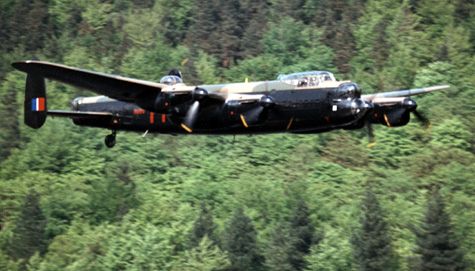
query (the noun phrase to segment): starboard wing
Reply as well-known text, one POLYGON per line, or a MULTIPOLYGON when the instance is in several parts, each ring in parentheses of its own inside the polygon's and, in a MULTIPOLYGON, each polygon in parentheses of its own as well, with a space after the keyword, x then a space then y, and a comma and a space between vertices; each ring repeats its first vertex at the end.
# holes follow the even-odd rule
POLYGON ((363 100, 370 101, 374 103, 386 103, 399 98, 408 97, 416 95, 426 94, 432 92, 450 88, 450 85, 440 85, 438 86, 434 86, 422 88, 411 89, 386 92, 372 94, 362 95, 361 97, 363 100))

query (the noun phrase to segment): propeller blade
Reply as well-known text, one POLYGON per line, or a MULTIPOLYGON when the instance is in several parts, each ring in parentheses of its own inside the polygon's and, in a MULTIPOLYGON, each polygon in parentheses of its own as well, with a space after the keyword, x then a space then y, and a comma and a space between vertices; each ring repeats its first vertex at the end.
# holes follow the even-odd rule
POLYGON ((413 112, 417 120, 426 128, 430 126, 430 120, 422 113, 416 110, 413 111, 413 112))
POLYGON ((262 106, 259 106, 255 108, 250 110, 245 114, 246 116, 246 117, 250 123, 254 123, 257 122, 260 116, 260 115, 264 109, 262 106))
POLYGON ((199 101, 194 101, 193 103, 188 110, 183 123, 181 125, 186 131, 191 133, 198 114, 200 103, 199 101))
POLYGON ((264 107, 260 106, 260 105, 240 115, 241 121, 244 127, 248 128, 250 123, 251 124, 256 123, 259 119, 260 116, 264 109, 264 107))

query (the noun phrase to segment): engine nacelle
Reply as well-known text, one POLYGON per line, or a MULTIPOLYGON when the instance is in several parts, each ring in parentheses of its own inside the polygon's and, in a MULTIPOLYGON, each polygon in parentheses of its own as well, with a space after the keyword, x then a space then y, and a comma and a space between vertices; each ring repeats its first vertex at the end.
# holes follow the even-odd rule
POLYGON ((169 113, 172 107, 172 98, 173 98, 171 94, 161 93, 159 93, 155 99, 153 106, 153 111, 159 113, 164 114, 169 113))
POLYGON ((270 108, 274 106, 275 104, 274 100, 269 96, 265 95, 263 96, 262 96, 258 103, 258 104, 264 108, 270 108))
POLYGON ((208 93, 208 91, 202 88, 197 87, 193 90, 192 95, 192 100, 197 101, 203 100, 203 99, 207 97, 208 93))
POLYGON ((374 123, 379 123, 385 125, 389 127, 397 127, 407 125, 410 120, 410 110, 409 110, 405 108, 393 108, 395 109, 381 110, 377 110, 372 113, 371 118, 371 122, 374 123))

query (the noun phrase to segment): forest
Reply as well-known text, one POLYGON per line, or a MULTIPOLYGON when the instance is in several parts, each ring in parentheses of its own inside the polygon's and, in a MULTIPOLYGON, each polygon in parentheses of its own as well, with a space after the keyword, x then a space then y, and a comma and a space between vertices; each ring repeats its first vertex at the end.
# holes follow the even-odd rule
MULTIPOLYGON (((0 10, 0 270, 16 271, 93 270, 323 270, 475 270, 475 0, 158 0, 1 0, 0 10), (23 125, 24 74, 13 70, 10 63, 33 58, 103 72, 156 81, 173 68, 181 69, 186 84, 272 80, 279 74, 309 70, 330 70, 341 80, 354 80, 368 93, 442 84, 452 85, 449 90, 416 97, 419 108, 431 121, 431 126, 423 127, 416 121, 399 128, 375 127, 376 144, 369 148, 366 130, 340 131, 309 135, 280 134, 251 136, 191 136, 147 135, 119 132, 117 146, 110 150, 103 145, 103 138, 110 131, 74 126, 69 119, 49 118, 42 130, 34 130, 23 125)), ((49 109, 69 109, 72 98, 93 93, 54 82, 47 82, 49 109)))

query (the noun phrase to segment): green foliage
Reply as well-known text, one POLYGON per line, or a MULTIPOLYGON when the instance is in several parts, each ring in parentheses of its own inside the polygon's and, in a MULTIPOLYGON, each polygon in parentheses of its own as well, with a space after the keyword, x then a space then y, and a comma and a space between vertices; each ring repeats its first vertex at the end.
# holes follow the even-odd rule
POLYGON ((346 237, 334 229, 325 229, 325 236, 321 242, 313 247, 310 254, 306 257, 308 264, 307 270, 337 271, 352 270, 352 254, 351 245, 346 237))
POLYGON ((211 56, 201 51, 198 53, 198 57, 195 64, 195 68, 199 78, 202 83, 208 84, 219 83, 217 82, 216 69, 216 63, 217 61, 211 56))
POLYGON ((432 193, 428 203, 428 207, 421 231, 418 236, 418 252, 421 258, 417 270, 425 271, 426 270, 465 270, 466 268, 462 252, 459 247, 458 243, 453 236, 451 221, 449 216, 445 209, 445 205, 442 198, 437 189, 435 189, 432 193))
POLYGON ((48 247, 48 251, 45 255, 43 260, 37 268, 42 271, 53 271, 66 270, 70 271, 83 270, 104 270, 102 263, 98 261, 104 254, 106 250, 106 243, 107 239, 111 234, 111 228, 106 225, 98 227, 93 227, 83 220, 77 219, 68 229, 65 233, 56 237, 48 247))
POLYGON ((12 233, 12 237, 9 243, 8 251, 10 256, 14 259, 28 260, 35 252, 43 253, 46 251, 47 245, 45 233, 46 221, 40 206, 39 198, 39 194, 34 191, 30 191, 27 195, 21 208, 19 216, 16 221, 15 226, 12 233))
POLYGON ((8 157, 15 148, 19 146, 20 142, 19 119, 18 121, 19 110, 19 106, 17 102, 17 92, 14 86, 18 82, 18 78, 12 74, 6 79, 7 83, 2 84, 2 88, 0 91, 0 115, 4 116, 0 120, 0 161, 1 161, 8 157))
POLYGON ((211 242, 215 245, 219 245, 219 240, 216 236, 216 226, 213 221, 213 217, 211 212, 203 202, 201 206, 199 215, 197 219, 194 223, 190 236, 190 246, 193 248, 201 245, 202 239, 205 238, 209 239, 205 242, 211 242))
MULTIPOLYGON (((475 21, 473 1, 391 0, 292 0, 251 1, 141 0, 129 1, 51 0, 0 0, 0 269, 13 270, 201 270, 244 269, 294 270, 306 265, 307 270, 355 270, 360 262, 353 254, 349 236, 358 231, 359 195, 363 194, 367 180, 380 201, 378 215, 373 215, 385 229, 378 242, 388 253, 388 268, 411 271, 417 255, 417 238, 413 229, 423 217, 428 187, 440 186, 446 204, 445 211, 453 223, 451 238, 460 240, 458 247, 464 254, 468 269, 475 267, 474 143, 475 113, 472 103, 475 99, 475 21), (339 131, 317 135, 293 135, 283 134, 247 137, 209 136, 172 137, 164 135, 140 137, 132 133, 119 133, 115 149, 105 149, 102 138, 108 131, 74 126, 70 121, 50 118, 39 131, 23 125, 24 74, 12 70, 11 62, 34 57, 92 70, 157 81, 172 68, 180 68, 188 85, 275 79, 278 74, 311 69, 337 71, 341 80, 350 79, 361 85, 365 93, 403 88, 450 84, 450 90, 415 97, 418 109, 431 119, 431 127, 424 129, 414 123, 395 129, 375 125, 376 145, 369 149, 365 132, 339 131), (38 191, 44 221, 41 248, 29 249, 28 260, 18 260, 10 254, 10 243, 26 232, 24 200, 30 190, 38 191), (201 202, 206 205, 208 212, 200 211, 201 202), (304 200, 307 208, 296 208, 304 200), (235 211, 245 207, 246 215, 235 211), (292 259, 300 262, 297 267, 291 264, 292 259), (390 249, 383 246, 391 241, 390 249)), ((94 94, 56 82, 47 82, 49 109, 66 109, 71 98, 94 94)), ((26 248, 29 242, 17 241, 14 246, 26 248)), ((361 248, 370 247, 363 237, 361 248)))
POLYGON ((398 270, 397 266, 395 262, 388 225, 383 216, 383 213, 379 203, 372 191, 368 190, 367 191, 362 203, 362 210, 363 212, 360 219, 361 228, 352 238, 353 248, 360 270, 398 270))
POLYGON ((231 264, 228 270, 260 270, 262 263, 262 257, 259 251, 256 240, 256 231, 249 217, 245 215, 243 209, 239 208, 234 214, 230 221, 225 233, 224 244, 223 246, 228 253, 231 264))
POLYGON ((177 229, 165 230, 159 228, 149 223, 127 221, 120 226, 113 228, 109 234, 115 234, 119 233, 120 238, 108 238, 108 242, 105 245, 106 252, 100 257, 101 269, 106 270, 170 270, 172 263, 173 247, 170 239, 177 229))
POLYGON ((291 242, 293 241, 289 233, 289 227, 287 223, 280 223, 274 230, 271 235, 271 241, 269 242, 269 246, 266 251, 265 258, 266 256, 265 266, 270 270, 278 270, 287 271, 294 270, 291 261, 291 257, 294 252, 292 249, 291 242))
POLYGON ((136 185, 130 174, 131 168, 127 161, 119 161, 116 163, 114 162, 109 164, 113 172, 107 173, 106 178, 102 180, 92 183, 93 192, 90 195, 90 208, 97 222, 120 220, 123 216, 127 214, 129 210, 137 206, 139 202, 136 196, 136 185))
POLYGON ((3 271, 15 271, 19 270, 19 268, 18 264, 12 261, 2 252, 1 254, 0 252, 0 270, 3 271))
POLYGON ((283 72, 293 72, 303 70, 322 69, 322 67, 327 67, 324 69, 331 69, 332 55, 332 50, 322 44, 319 40, 320 36, 320 32, 313 28, 288 17, 277 23, 269 25, 269 29, 264 35, 262 40, 265 53, 269 54, 281 61, 283 65, 283 72))
POLYGON ((447 119, 440 124, 434 127, 432 142, 431 143, 439 147, 444 148, 458 148, 464 150, 469 150, 471 145, 470 141, 473 137, 467 128, 460 120, 456 119, 447 119))
POLYGON ((306 268, 305 256, 310 253, 310 249, 312 244, 320 242, 314 233, 314 228, 310 220, 310 215, 309 210, 306 204, 303 200, 299 200, 295 209, 294 214, 290 222, 290 235, 292 239, 291 248, 290 263, 294 270, 302 270, 306 268))
POLYGON ((225 253, 220 250, 212 241, 205 236, 199 243, 196 247, 190 250, 185 252, 183 256, 177 260, 178 264, 171 269, 173 270, 207 271, 220 270, 227 269, 230 263, 225 253))
POLYGON ((246 59, 239 63, 239 65, 233 67, 225 72, 226 76, 230 81, 232 77, 233 78, 242 81, 246 78, 250 81, 271 79, 276 78, 278 74, 282 69, 283 65, 281 61, 272 55, 268 55, 264 54, 253 58, 246 59))

